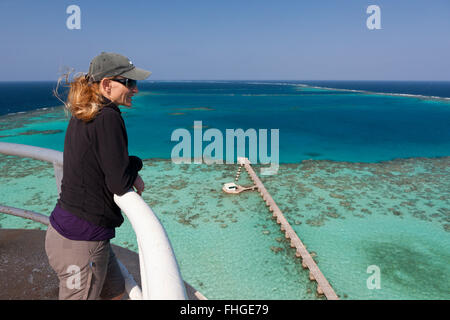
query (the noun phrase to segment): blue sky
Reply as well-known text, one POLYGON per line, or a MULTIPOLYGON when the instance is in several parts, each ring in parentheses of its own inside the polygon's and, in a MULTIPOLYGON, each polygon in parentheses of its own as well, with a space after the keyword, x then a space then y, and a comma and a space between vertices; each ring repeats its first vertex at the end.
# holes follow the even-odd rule
POLYGON ((0 81, 15 80, 56 80, 62 67, 71 67, 80 72, 86 72, 91 59, 102 51, 121 53, 129 57, 137 66, 153 71, 149 80, 388 80, 450 80, 450 0, 444 0, 344 0, 253 1, 249 0, 166 1, 38 1, 0 0, 0 81), (68 30, 66 8, 74 3, 81 8, 81 30, 68 30), (369 5, 378 5, 381 10, 381 30, 369 30, 365 24, 369 15, 365 12, 369 5))

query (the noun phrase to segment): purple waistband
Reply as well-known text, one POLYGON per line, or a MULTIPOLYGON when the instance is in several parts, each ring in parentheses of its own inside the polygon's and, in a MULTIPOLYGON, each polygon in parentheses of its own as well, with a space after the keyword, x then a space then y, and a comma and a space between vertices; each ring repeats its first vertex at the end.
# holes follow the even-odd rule
POLYGON ((115 228, 112 229, 99 226, 93 224, 70 213, 63 209, 57 204, 54 209, 50 217, 50 222, 54 229, 63 236, 72 240, 95 241, 99 241, 108 240, 115 237, 115 228))

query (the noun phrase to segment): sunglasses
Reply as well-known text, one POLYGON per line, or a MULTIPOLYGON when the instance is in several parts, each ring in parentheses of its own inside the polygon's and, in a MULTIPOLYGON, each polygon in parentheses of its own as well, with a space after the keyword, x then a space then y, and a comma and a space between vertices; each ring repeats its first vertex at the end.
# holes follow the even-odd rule
POLYGON ((132 79, 125 78, 123 79, 110 79, 110 80, 121 83, 122 84, 126 86, 127 88, 132 89, 136 87, 137 85, 137 81, 132 79))

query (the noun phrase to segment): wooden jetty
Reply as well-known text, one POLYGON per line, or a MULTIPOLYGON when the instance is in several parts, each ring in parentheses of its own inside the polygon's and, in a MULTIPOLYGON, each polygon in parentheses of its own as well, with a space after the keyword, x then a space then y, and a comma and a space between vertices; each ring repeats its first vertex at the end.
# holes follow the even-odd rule
POLYGON ((329 300, 338 300, 339 298, 325 277, 322 273, 303 243, 286 219, 277 205, 261 181, 252 168, 248 159, 244 157, 239 157, 238 161, 241 166, 244 166, 266 204, 267 205, 280 226, 281 230, 284 231, 286 239, 291 239, 290 244, 292 248, 296 248, 296 257, 302 257, 302 267, 305 269, 309 269, 309 280, 317 282, 317 293, 320 295, 324 295, 329 300))

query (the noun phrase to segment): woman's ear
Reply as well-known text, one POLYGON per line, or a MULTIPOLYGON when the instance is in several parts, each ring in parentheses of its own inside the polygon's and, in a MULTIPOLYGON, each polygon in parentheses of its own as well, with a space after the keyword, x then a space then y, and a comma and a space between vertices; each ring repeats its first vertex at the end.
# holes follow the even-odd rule
POLYGON ((103 94, 111 95, 111 83, 110 79, 104 78, 100 81, 100 89, 103 94))

